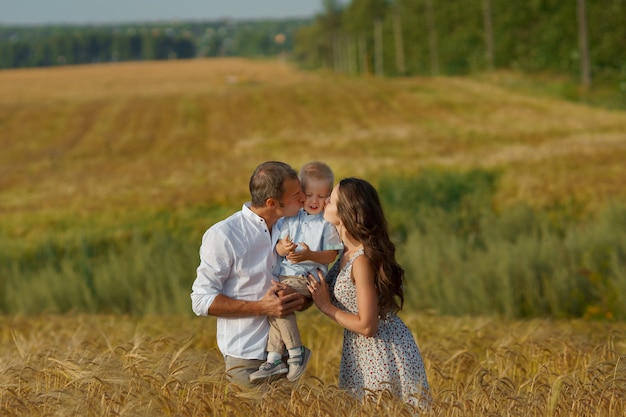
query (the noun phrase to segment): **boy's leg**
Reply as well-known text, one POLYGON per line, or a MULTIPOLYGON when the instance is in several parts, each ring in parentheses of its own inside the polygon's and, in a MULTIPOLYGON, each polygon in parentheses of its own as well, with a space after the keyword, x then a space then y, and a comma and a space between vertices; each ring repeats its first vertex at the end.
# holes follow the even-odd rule
POLYGON ((282 333, 281 326, 279 322, 282 318, 270 317, 269 316, 268 321, 270 325, 268 340, 266 348, 268 352, 275 352, 281 355, 284 353, 285 344, 282 338, 282 333))
MULTIPOLYGON (((301 338, 297 324, 295 313, 293 313, 281 318, 273 318, 274 324, 279 331, 282 341, 287 349, 293 349, 302 346, 301 338)), ((287 285, 297 292, 308 297, 311 297, 310 293, 307 287, 307 282, 305 276, 280 276, 279 278, 280 282, 287 285)), ((270 338, 272 333, 270 329, 270 338)), ((272 322, 270 319, 270 323, 272 326, 272 322)))
MULTIPOLYGON (((297 326, 296 315, 293 313, 281 318, 273 318, 274 322, 274 325, 279 333, 279 337, 286 348, 291 349, 299 347, 302 345, 299 330, 297 326)), ((270 350, 268 340, 268 351, 270 350)), ((270 331, 270 336, 272 333, 272 328, 270 331)), ((282 352, 281 348, 280 352, 282 352)))
POLYGON ((298 379, 303 375, 309 360, 311 352, 310 350, 302 345, 299 329, 298 330, 295 313, 294 315, 293 313, 283 318, 276 319, 276 324, 280 329, 283 340, 289 352, 289 358, 287 361, 288 367, 287 380, 294 381, 298 379))
POLYGON ((307 297, 311 298, 311 295, 308 289, 307 284, 307 279, 303 276, 280 276, 279 278, 280 282, 286 284, 298 293, 307 297))
MULTIPOLYGON (((295 314, 291 314, 283 318, 277 319, 277 327, 279 327, 283 341, 288 349, 289 353, 289 358, 287 362, 290 370, 287 374, 287 379, 291 381, 296 381, 303 375, 309 360, 311 354, 310 350, 302 345, 299 329, 298 330, 295 314)), ((303 276, 280 276, 280 282, 288 285, 296 292, 311 298, 307 285, 307 279, 303 276)))

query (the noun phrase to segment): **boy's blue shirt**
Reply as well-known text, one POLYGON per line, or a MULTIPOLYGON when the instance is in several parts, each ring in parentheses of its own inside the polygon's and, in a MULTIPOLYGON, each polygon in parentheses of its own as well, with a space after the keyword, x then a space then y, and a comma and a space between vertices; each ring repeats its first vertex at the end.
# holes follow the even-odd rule
MULTIPOLYGON (((279 238, 284 239, 287 235, 294 243, 298 244, 302 242, 306 243, 311 251, 342 250, 343 246, 335 227, 324 220, 323 213, 310 215, 302 208, 297 215, 284 218, 279 227, 279 238)), ((280 275, 305 275, 310 272, 316 275, 315 271, 318 267, 326 275, 328 266, 311 261, 305 261, 297 263, 292 263, 285 257, 281 257, 280 270, 280 275)), ((302 250, 299 246, 296 251, 302 250)))

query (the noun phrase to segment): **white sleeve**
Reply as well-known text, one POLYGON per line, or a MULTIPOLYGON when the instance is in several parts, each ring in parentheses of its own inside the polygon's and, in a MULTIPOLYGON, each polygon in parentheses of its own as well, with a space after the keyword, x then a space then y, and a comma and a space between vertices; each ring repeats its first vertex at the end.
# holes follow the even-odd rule
POLYGON ((223 293, 224 282, 230 277, 233 265, 232 249, 228 241, 223 234, 214 228, 210 228, 204 235, 202 241, 199 253, 200 257, 200 263, 197 269, 197 274, 192 287, 191 299, 193 312, 199 316, 204 316, 208 315, 209 308, 217 296, 223 293))
POLYGON ((325 221, 324 222, 323 239, 322 246, 322 250, 339 250, 343 249, 343 245, 340 238, 335 226, 325 221))

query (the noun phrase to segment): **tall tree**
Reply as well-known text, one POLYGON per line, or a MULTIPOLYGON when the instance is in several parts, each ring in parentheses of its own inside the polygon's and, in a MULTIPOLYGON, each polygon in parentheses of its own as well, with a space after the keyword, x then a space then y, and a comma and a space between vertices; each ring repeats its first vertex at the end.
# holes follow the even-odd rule
POLYGON ((582 85, 585 90, 589 89, 591 82, 590 60, 589 51, 589 44, 587 26, 587 21, 586 4, 585 0, 577 0, 578 33, 580 54, 581 78, 582 85))
POLYGON ((374 51, 374 57, 367 57, 367 62, 374 62, 375 73, 382 74, 382 43, 378 45, 376 44, 382 40, 382 23, 387 15, 388 9, 390 4, 389 0, 353 0, 350 5, 346 8, 344 15, 344 26, 351 35, 358 39, 365 39, 365 47, 361 47, 360 50, 370 51, 374 51))
POLYGON ((428 29, 428 35, 429 53, 431 72, 432 75, 439 75, 439 54, 437 42, 437 32, 435 18, 435 11, 433 1, 435 0, 426 0, 426 14, 428 29))
POLYGON ((341 35, 342 29, 342 8, 337 0, 323 0, 324 9, 324 13, 318 17, 318 21, 321 25, 325 33, 324 40, 327 45, 326 49, 332 52, 332 60, 329 59, 329 63, 332 62, 330 66, 334 67, 335 71, 343 71, 345 61, 341 35))
POLYGON ((485 55, 486 65, 489 70, 493 70, 494 66, 494 60, 493 21, 491 0, 482 0, 483 24, 484 28, 485 48, 485 55))
POLYGON ((404 44, 403 37, 401 12, 400 5, 396 2, 394 7, 393 20, 394 46, 396 61, 396 68, 398 75, 403 76, 406 74, 405 60, 404 53, 404 44))
POLYGON ((383 22, 381 18, 374 20, 374 34, 375 66, 375 72, 377 76, 384 76, 383 53, 383 22))

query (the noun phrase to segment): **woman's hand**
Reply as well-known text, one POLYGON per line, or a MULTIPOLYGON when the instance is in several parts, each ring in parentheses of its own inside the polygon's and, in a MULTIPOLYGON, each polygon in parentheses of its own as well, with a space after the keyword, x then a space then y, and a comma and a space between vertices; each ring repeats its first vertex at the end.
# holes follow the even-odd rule
POLYGON ((329 289, 324 276, 322 272, 318 268, 317 273, 317 279, 313 274, 309 273, 307 276, 307 287, 311 294, 313 300, 316 305, 321 311, 326 313, 329 307, 333 307, 330 300, 330 294, 329 289))

